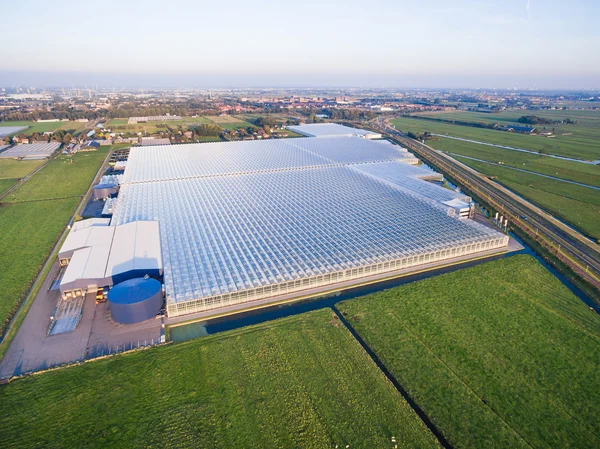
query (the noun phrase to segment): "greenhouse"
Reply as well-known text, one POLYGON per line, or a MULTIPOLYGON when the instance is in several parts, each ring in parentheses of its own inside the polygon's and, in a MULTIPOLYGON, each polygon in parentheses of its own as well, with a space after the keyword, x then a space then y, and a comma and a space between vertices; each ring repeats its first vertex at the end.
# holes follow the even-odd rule
POLYGON ((380 133, 349 127, 343 125, 332 123, 317 123, 315 124, 310 124, 291 126, 286 127, 290 130, 308 137, 331 137, 354 136, 370 139, 380 139, 383 137, 380 133))
POLYGON ((303 290, 503 247, 509 243, 507 236, 471 220, 457 220, 442 200, 462 195, 423 180, 437 175, 430 171, 403 163, 414 163, 412 155, 400 147, 355 137, 310 138, 252 142, 209 143, 160 147, 132 148, 111 224, 118 225, 134 221, 155 220, 159 222, 168 315, 176 316, 303 290), (431 185, 430 190, 411 186, 431 185))

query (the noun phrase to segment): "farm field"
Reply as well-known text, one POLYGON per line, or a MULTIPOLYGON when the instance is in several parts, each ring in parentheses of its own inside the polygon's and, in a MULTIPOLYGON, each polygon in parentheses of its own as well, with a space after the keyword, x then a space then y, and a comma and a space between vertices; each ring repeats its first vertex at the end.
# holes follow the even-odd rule
POLYGON ((51 161, 25 183, 5 198, 3 202, 15 202, 73 197, 82 198, 109 151, 109 147, 101 146, 97 151, 89 152, 80 152, 73 155, 60 155, 51 161))
POLYGON ((252 122, 259 118, 270 118, 275 120, 281 124, 286 124, 287 120, 292 118, 290 115, 282 113, 250 113, 246 114, 240 114, 232 116, 232 117, 236 118, 240 121, 252 122))
POLYGON ((186 127, 190 125, 207 124, 212 124, 212 122, 204 117, 185 117, 181 120, 155 121, 145 123, 129 124, 127 123, 128 119, 112 119, 107 122, 106 126, 114 132, 132 133, 145 132, 150 134, 161 131, 167 131, 168 127, 174 128, 179 126, 186 127))
POLYGON ((45 122, 23 121, 7 121, 5 122, 0 122, 0 126, 28 126, 28 129, 20 131, 16 134, 21 134, 30 135, 36 132, 41 134, 42 132, 53 131, 59 129, 79 131, 85 127, 86 123, 73 121, 63 122, 62 121, 56 122, 45 122))
MULTIPOLYGON (((158 122, 141 123, 128 125, 126 119, 111 119, 107 122, 107 126, 114 132, 125 132, 135 133, 140 132, 153 133, 167 130, 167 126, 172 127, 180 126, 185 127, 192 125, 203 124, 212 124, 217 125, 224 129, 233 129, 255 127, 253 121, 266 115, 254 114, 242 114, 244 115, 221 116, 185 117, 181 120, 177 120, 158 122)), ((287 116, 278 114, 270 114, 269 117, 273 117, 283 123, 287 120, 287 116)), ((290 132, 289 137, 301 136, 290 132)))
POLYGON ((600 166, 557 159, 539 155, 517 152, 495 147, 443 138, 438 141, 434 140, 425 141, 429 145, 440 150, 497 163, 501 162, 504 165, 527 170, 559 178, 596 186, 600 186, 600 166))
MULTIPOLYGON (((460 155, 495 163, 501 162, 508 167, 513 167, 594 186, 600 186, 600 166, 556 159, 540 155, 523 153, 491 146, 439 137, 439 140, 428 140, 427 144, 439 150, 448 152, 462 162, 487 175, 496 176, 498 181, 589 235, 595 238, 600 237, 600 225, 598 225, 598 190, 571 185, 562 181, 549 179, 479 162, 456 156, 460 155)), ((499 131, 480 129, 441 123, 446 130, 452 130, 451 135, 459 135, 463 130, 488 133, 502 134, 531 141, 537 137, 516 135, 499 131)), ((423 128, 418 130, 414 127, 431 123, 437 127, 438 123, 414 119, 401 118, 392 120, 396 127, 404 131, 423 132, 423 128)), ((521 144, 519 148, 532 149, 521 144)), ((482 135, 475 140, 484 141, 482 135)), ((527 114, 523 110, 520 114, 527 114)))
POLYGON ((562 120, 569 118, 578 121, 577 125, 558 124, 556 125, 538 125, 543 128, 544 126, 549 130, 556 128, 556 135, 575 130, 577 134, 590 135, 600 135, 600 129, 597 128, 600 123, 600 110, 594 110, 588 109, 586 110, 509 110, 498 113, 489 113, 467 112, 462 111, 423 113, 419 115, 445 120, 455 120, 474 123, 485 123, 516 124, 518 119, 523 116, 532 115, 553 120, 562 120))
POLYGON ((21 161, 13 159, 0 159, 0 179, 15 178, 23 178, 45 162, 44 160, 35 160, 21 161))
POLYGON ((15 179, 8 178, 4 179, 0 179, 0 195, 3 193, 12 186, 18 182, 18 179, 15 179))
MULTIPOLYGON (((547 153, 586 160, 595 160, 600 159, 600 149, 597 142, 600 137, 600 131, 597 127, 597 122, 593 118, 576 125, 560 125, 560 133, 573 133, 569 135, 558 135, 553 138, 525 135, 495 130, 478 128, 415 118, 399 117, 390 121, 398 129, 406 132, 410 131, 418 133, 428 132, 442 134, 490 143, 520 148, 537 152, 542 151, 547 153)), ((519 115, 536 115, 538 111, 521 111, 519 115)), ((441 113, 434 118, 443 118, 441 113)), ((560 118, 567 118, 563 114, 560 118)))
POLYGON ((595 239, 600 240, 600 191, 570 184, 516 171, 502 167, 471 160, 457 156, 453 156, 458 160, 486 175, 496 177, 499 182, 510 189, 533 202, 543 209, 564 221, 570 223, 587 235, 595 239))
POLYGON ((326 309, 173 345, 120 356, 13 381, 0 389, 0 431, 3 443, 11 447, 161 447, 170 446, 216 448, 282 447, 357 448, 392 447, 391 436, 395 437, 400 448, 417 448, 437 447, 433 436, 347 330, 332 318, 332 310, 326 309))
POLYGON ((61 232, 67 224, 79 201, 78 197, 65 199, 15 204, 8 204, 4 203, 0 205, 0 262, 0 331, 4 328, 7 318, 24 296, 38 271, 45 261, 53 245, 61 232))
POLYGON ((415 401, 441 430, 454 448, 511 447, 564 447, 593 448, 600 446, 600 377, 596 374, 600 361, 600 317, 591 311, 549 272, 530 256, 518 255, 341 303, 339 307, 351 324, 415 401))

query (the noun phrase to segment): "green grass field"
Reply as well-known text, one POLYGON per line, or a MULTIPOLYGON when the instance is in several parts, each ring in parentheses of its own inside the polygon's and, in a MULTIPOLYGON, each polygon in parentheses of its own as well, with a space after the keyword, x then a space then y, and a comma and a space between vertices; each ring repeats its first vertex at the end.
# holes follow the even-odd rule
POLYGON ((0 195, 10 188, 11 187, 18 182, 18 179, 12 179, 9 178, 5 179, 0 179, 0 195))
POLYGON ((4 203, 0 205, 0 267, 0 329, 4 327, 7 318, 27 291, 36 274, 45 261, 54 243, 72 215, 80 199, 74 198, 69 199, 34 202, 8 205, 4 203))
MULTIPOLYGON (((523 153, 485 145, 440 137, 439 140, 428 140, 427 144, 437 149, 449 152, 464 163, 487 175, 496 176, 498 181, 510 188, 594 238, 600 238, 600 203, 598 191, 528 174, 459 157, 455 155, 471 157, 495 163, 502 162, 505 166, 517 168, 595 186, 600 186, 600 166, 556 159, 540 155, 523 153)), ((520 143, 511 146, 537 151, 534 144, 539 137, 511 134, 500 131, 488 130, 402 117, 391 121, 399 129, 405 131, 422 132, 426 130, 462 137, 493 143, 498 143, 497 135, 506 135, 512 139, 521 139, 520 143)), ((571 118, 581 120, 581 124, 567 126, 590 130, 596 122, 600 125, 600 114, 597 121, 594 114, 591 119, 585 115, 596 111, 552 111, 555 112, 568 113, 571 118), (580 112, 581 117, 573 113, 580 112)), ((519 111, 507 116, 515 119, 515 115, 540 114, 536 111, 519 111)), ((450 117, 470 113, 458 112, 435 115, 450 117)), ((571 150, 576 151, 582 147, 575 143, 571 150)), ((492 121, 496 116, 502 117, 504 114, 493 114, 492 121)), ((590 132, 597 132, 600 139, 600 130, 590 132)), ((600 152, 597 144, 595 152, 600 152)), ((590 134, 589 139, 595 140, 590 134)), ((478 114, 487 116, 491 114, 478 114)))
POLYGON ((220 142, 221 140, 222 139, 218 136, 198 136, 198 140, 201 142, 220 142))
POLYGON ((15 178, 22 178, 24 177, 45 162, 44 160, 39 160, 21 161, 13 159, 0 159, 0 179, 15 178))
POLYGON ((61 122, 63 121, 55 122, 45 122, 23 121, 8 121, 4 122, 0 122, 0 126, 26 126, 29 128, 16 133, 21 134, 30 135, 37 132, 37 133, 41 134, 48 131, 54 131, 58 129, 71 130, 77 132, 83 129, 86 123, 73 121, 61 122))
POLYGON ((497 180, 510 189, 533 202, 545 210, 580 229, 584 233, 596 239, 600 239, 600 191, 557 181, 530 174, 515 171, 511 169, 470 160, 465 158, 453 156, 458 160, 470 166, 481 173, 496 177, 497 180))
POLYGON ((507 447, 561 447, 598 448, 600 444, 600 317, 591 311, 549 272, 530 256, 518 255, 341 303, 339 307, 353 326, 401 384, 456 448, 507 447))
MULTIPOLYGON (((525 135, 495 130, 478 128, 428 120, 402 117, 390 120, 396 128, 406 132, 410 131, 419 133, 428 132, 439 134, 446 134, 457 137, 525 149, 538 152, 543 151, 547 153, 575 158, 595 160, 600 159, 600 148, 597 143, 600 136, 599 120, 592 118, 584 121, 576 116, 572 117, 582 122, 577 125, 562 125, 558 127, 560 134, 553 138, 525 135), (561 135, 564 133, 572 135, 561 135)), ((539 115, 537 111, 519 111, 518 116, 527 115, 539 115)), ((433 117, 442 118, 442 114, 433 117)), ((564 118, 568 114, 563 114, 560 118, 564 118)), ((597 113, 600 119, 600 112, 592 111, 597 113)), ((546 126, 551 129, 551 125, 546 126)))
MULTIPOLYGON (((3 328, 10 313, 25 295, 40 268, 48 257, 53 245, 66 225, 89 186, 109 151, 107 146, 93 152, 78 153, 73 156, 59 156, 51 161, 23 184, 5 198, 0 205, 0 253, 2 257, 0 261, 0 328, 3 328)), ((16 169, 12 166, 12 174, 16 169)))
POLYGON ((109 151, 111 147, 103 146, 96 151, 90 152, 80 152, 73 155, 60 155, 50 162, 30 179, 2 201, 8 202, 15 202, 50 199, 73 197, 82 198, 109 151))
POLYGON ((427 144, 437 149, 497 163, 501 162, 505 165, 527 170, 559 178, 596 186, 600 186, 600 166, 562 160, 549 157, 506 150, 500 148, 449 139, 441 138, 439 141, 427 140, 427 144))
POLYGON ((394 448, 390 437, 395 436, 401 448, 437 447, 433 436, 346 329, 332 318, 331 310, 323 310, 174 345, 116 357, 17 380, 0 388, 0 430, 3 445, 9 447, 111 447, 302 448, 343 448, 394 448))
POLYGON ((106 126, 114 132, 129 133, 136 132, 144 132, 150 134, 162 131, 168 131, 167 127, 174 128, 181 126, 187 129, 186 127, 201 124, 213 124, 212 121, 204 117, 183 117, 182 120, 154 121, 145 123, 128 124, 128 119, 112 119, 108 121, 106 126))
POLYGON ((128 118, 119 118, 117 119, 109 119, 105 124, 106 127, 108 127, 116 125, 126 125, 128 122, 128 118))

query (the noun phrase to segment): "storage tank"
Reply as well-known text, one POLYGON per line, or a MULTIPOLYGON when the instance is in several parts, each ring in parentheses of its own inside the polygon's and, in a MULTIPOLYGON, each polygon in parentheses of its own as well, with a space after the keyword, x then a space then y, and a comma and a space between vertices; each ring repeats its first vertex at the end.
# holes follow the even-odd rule
POLYGON ((152 278, 135 278, 127 280, 116 285, 108 292, 108 303, 113 319, 118 322, 124 324, 129 324, 138 323, 153 318, 160 312, 163 302, 162 286, 160 282, 152 278))
POLYGON ((95 200, 108 198, 113 194, 117 193, 118 189, 117 185, 109 184, 98 184, 93 187, 93 195, 95 200))

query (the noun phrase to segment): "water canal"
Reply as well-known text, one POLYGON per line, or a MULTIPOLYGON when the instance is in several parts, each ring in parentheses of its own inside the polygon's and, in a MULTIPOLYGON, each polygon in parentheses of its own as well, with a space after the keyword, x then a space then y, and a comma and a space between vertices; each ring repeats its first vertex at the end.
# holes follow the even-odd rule
POLYGON ((519 254, 527 254, 535 258, 549 271, 556 277, 583 302, 600 314, 600 306, 592 301, 587 295, 551 266, 528 246, 516 236, 511 234, 525 249, 518 251, 445 267, 425 272, 417 273, 368 285, 354 287, 331 294, 286 304, 276 305, 220 318, 175 326, 170 328, 170 340, 176 342, 180 342, 204 336, 245 327, 324 308, 331 308, 341 301, 355 298, 413 282, 456 271, 491 261, 513 256, 519 254))

